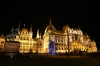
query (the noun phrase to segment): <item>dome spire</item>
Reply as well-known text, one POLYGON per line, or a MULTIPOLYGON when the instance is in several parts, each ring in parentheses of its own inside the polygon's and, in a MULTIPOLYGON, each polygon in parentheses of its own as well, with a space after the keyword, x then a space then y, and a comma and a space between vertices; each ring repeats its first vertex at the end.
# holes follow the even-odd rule
POLYGON ((39 30, 38 28, 36 38, 39 38, 39 30))
POLYGON ((49 24, 52 24, 51 18, 50 16, 50 20, 49 24))
POLYGON ((25 29, 25 24, 23 24, 23 25, 25 29))

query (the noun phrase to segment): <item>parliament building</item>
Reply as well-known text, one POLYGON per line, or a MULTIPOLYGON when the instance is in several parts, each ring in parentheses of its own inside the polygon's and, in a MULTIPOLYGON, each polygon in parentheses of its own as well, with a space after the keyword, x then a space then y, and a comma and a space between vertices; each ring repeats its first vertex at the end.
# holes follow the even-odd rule
POLYGON ((0 36, 0 52, 3 52, 5 43, 7 41, 16 41, 20 42, 20 46, 19 51, 21 53, 31 53, 29 52, 36 53, 49 53, 50 49, 50 41, 51 39, 54 44, 53 48, 56 50, 53 50, 54 52, 59 53, 74 52, 85 51, 90 53, 95 52, 97 52, 97 48, 96 43, 95 41, 90 39, 89 35, 85 34, 84 35, 82 31, 79 27, 78 29, 72 28, 67 25, 63 26, 63 30, 61 31, 56 29, 53 25, 51 21, 51 18, 50 21, 44 32, 43 36, 39 31, 39 30, 38 28, 36 38, 33 38, 33 36, 32 25, 31 25, 29 30, 25 28, 20 29, 20 23, 18 26, 18 30, 15 30, 19 32, 15 33, 14 32, 13 33, 14 29, 12 29, 11 33, 5 36, 3 35, 0 36))

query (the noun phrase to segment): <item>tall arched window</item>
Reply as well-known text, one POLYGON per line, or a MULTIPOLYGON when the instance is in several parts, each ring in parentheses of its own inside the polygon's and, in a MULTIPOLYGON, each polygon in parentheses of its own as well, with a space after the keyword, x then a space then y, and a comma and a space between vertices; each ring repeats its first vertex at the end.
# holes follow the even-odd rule
POLYGON ((22 38, 25 40, 25 37, 22 38))

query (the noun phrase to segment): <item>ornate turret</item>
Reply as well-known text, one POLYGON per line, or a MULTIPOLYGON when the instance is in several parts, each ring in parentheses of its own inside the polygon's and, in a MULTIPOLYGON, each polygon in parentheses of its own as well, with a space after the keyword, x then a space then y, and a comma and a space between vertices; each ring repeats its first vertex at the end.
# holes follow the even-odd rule
POLYGON ((85 32, 83 36, 89 39, 90 39, 89 35, 86 33, 85 32))
POLYGON ((39 38, 41 39, 41 34, 40 32, 39 38))
POLYGON ((66 32, 67 32, 68 28, 69 30, 69 25, 66 25, 63 27, 63 31, 66 32))

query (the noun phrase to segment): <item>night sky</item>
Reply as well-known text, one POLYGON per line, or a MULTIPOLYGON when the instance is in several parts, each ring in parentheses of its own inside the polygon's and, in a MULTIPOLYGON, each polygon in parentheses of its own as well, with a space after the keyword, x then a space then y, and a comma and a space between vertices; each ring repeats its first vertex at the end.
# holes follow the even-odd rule
POLYGON ((39 28, 41 33, 43 34, 46 27, 49 23, 50 17, 51 17, 52 22, 56 29, 61 30, 62 30, 64 25, 68 25, 73 28, 77 28, 80 27, 80 29, 85 33, 86 31, 88 35, 89 33, 90 38, 95 40, 99 49, 100 49, 100 41, 99 43, 100 38, 100 34, 99 29, 100 31, 99 26, 100 18, 99 14, 100 15, 99 11, 100 13, 99 7, 99 3, 95 1, 91 2, 93 1, 78 1, 74 0, 63 2, 65 1, 46 1, 48 2, 43 1, 39 2, 35 1, 30 1, 26 0, 28 1, 1 1, 0 6, 1 4, 0 12, 1 10, 0 14, 1 18, 0 16, 0 34, 4 34, 4 35, 10 32, 12 27, 13 27, 17 28, 18 26, 19 21, 21 24, 22 29, 24 26, 23 25, 23 24, 27 25, 25 27, 27 28, 31 27, 30 26, 32 22, 33 28, 33 34, 35 38, 38 27, 39 28))

